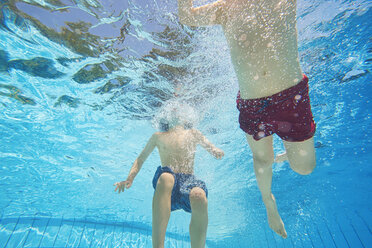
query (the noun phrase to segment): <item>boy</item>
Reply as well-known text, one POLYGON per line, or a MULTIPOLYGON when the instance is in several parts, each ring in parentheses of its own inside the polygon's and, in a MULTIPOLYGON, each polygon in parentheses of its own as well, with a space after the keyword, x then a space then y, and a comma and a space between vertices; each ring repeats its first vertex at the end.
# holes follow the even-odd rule
POLYGON ((153 179, 153 186, 155 190, 152 207, 152 240, 154 248, 163 248, 166 230, 171 211, 181 209, 191 213, 190 232, 191 248, 200 248, 205 247, 207 226, 208 222, 207 199, 208 192, 204 182, 195 178, 193 174, 194 164, 194 157, 197 145, 199 144, 218 159, 221 159, 224 155, 223 151, 217 148, 203 136, 201 132, 195 129, 187 129, 183 126, 189 126, 190 122, 181 120, 188 114, 179 110, 180 109, 171 108, 166 117, 162 119, 160 124, 164 132, 158 132, 154 133, 139 156, 135 161, 126 180, 114 184, 116 187, 114 191, 123 192, 125 188, 129 188, 147 158, 156 146, 159 153, 162 165, 158 167, 153 179))
POLYGON ((230 49, 231 59, 238 79, 240 91, 237 98, 237 106, 240 112, 239 121, 241 129, 246 133, 246 137, 253 154, 254 168, 258 184, 267 212, 269 225, 276 233, 286 239, 287 234, 277 208, 275 199, 271 192, 272 174, 271 166, 274 161, 273 142, 272 134, 276 133, 283 141, 291 168, 299 174, 304 175, 310 174, 315 167, 315 153, 313 137, 315 129, 308 92, 308 79, 302 72, 300 66, 297 45, 296 12, 296 0, 272 0, 268 1, 258 0, 220 0, 194 9, 192 0, 178 0, 179 8, 179 16, 181 23, 192 26, 221 25, 230 49))

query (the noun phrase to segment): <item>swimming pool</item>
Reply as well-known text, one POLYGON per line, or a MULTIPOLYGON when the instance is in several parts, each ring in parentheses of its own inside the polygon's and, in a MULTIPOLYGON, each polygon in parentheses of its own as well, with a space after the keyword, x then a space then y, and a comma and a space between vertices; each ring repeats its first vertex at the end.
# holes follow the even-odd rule
MULTIPOLYGON (((298 1, 298 24, 301 65, 310 79, 310 94, 317 130, 316 137, 317 167, 311 175, 303 177, 294 173, 286 163, 274 165, 273 190, 289 236, 285 241, 278 237, 269 229, 252 166, 252 157, 243 133, 238 126, 235 99, 238 88, 225 40, 219 27, 191 28, 179 24, 176 12, 176 1, 167 0, 141 1, 69 1, 41 0, 11 1, 1 0, 0 91, 0 247, 151 247, 151 221, 152 177, 160 161, 157 154, 153 153, 143 167, 131 189, 120 195, 114 193, 113 183, 125 177, 135 159, 154 130, 151 123, 154 112, 175 93, 180 93, 197 108, 201 119, 198 127, 210 140, 225 150, 224 160, 214 160, 204 150, 197 151, 195 173, 206 181, 209 189, 209 219, 207 247, 369 247, 372 241, 371 169, 372 127, 371 111, 372 15, 370 1, 298 1)), ((189 247, 188 229, 189 215, 179 211, 173 213, 167 230, 166 247, 189 247)), ((276 142, 275 152, 284 151, 280 142, 276 142)))

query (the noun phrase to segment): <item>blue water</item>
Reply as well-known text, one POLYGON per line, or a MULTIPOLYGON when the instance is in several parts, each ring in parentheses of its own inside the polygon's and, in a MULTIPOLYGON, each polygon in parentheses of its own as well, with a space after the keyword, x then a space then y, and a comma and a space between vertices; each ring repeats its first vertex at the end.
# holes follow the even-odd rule
MULTIPOLYGON (((198 127, 209 139, 224 150, 226 155, 223 160, 215 160, 204 150, 197 151, 195 173, 207 183, 209 190, 209 221, 206 247, 370 247, 372 242, 372 146, 371 115, 372 13, 370 1, 298 0, 298 22, 300 62, 304 71, 310 79, 310 94, 317 131, 315 135, 317 167, 310 176, 298 176, 284 163, 274 165, 273 189, 289 238, 283 241, 269 229, 252 167, 252 157, 243 133, 238 126, 235 99, 238 88, 225 40, 220 27, 190 28, 178 23, 176 0, 93 1, 45 0, 12 1, 0 0, 0 7, 0 247, 151 247, 151 226, 152 176, 160 162, 156 151, 149 157, 130 190, 117 196, 112 183, 125 178, 133 162, 154 130, 151 119, 160 106, 176 92, 197 109, 201 120, 198 127)), ((189 247, 188 228, 190 216, 178 210, 172 214, 167 230, 166 247, 189 247)), ((281 142, 275 137, 275 153, 284 151, 281 142)))

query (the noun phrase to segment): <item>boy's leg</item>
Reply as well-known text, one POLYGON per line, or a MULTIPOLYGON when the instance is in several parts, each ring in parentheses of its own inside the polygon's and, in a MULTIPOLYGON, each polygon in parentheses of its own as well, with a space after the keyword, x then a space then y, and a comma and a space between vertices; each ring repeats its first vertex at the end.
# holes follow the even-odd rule
POLYGON ((286 149, 286 153, 291 167, 294 171, 302 175, 306 175, 311 173, 314 169, 316 165, 315 154, 314 141, 313 137, 309 139, 302 142, 289 142, 283 141, 284 145, 286 149))
POLYGON ((173 175, 169 173, 162 173, 158 180, 155 191, 153 199, 152 208, 152 242, 154 248, 164 248, 164 243, 166 230, 168 222, 170 217, 171 207, 171 195, 175 180, 173 175))
POLYGON ((208 210, 207 208, 208 204, 205 192, 202 188, 194 187, 191 191, 189 196, 191 207, 192 213, 190 225, 190 232, 191 248, 205 248, 206 237, 208 222, 208 210))
POLYGON ((273 137, 269 136, 261 139, 258 141, 254 140, 252 136, 246 134, 247 140, 253 154, 254 169, 259 189, 260 189, 263 201, 265 205, 267 211, 268 221, 271 228, 278 234, 284 238, 288 237, 287 236, 282 220, 278 212, 275 199, 271 192, 272 176, 272 165, 274 161, 273 142, 273 137))

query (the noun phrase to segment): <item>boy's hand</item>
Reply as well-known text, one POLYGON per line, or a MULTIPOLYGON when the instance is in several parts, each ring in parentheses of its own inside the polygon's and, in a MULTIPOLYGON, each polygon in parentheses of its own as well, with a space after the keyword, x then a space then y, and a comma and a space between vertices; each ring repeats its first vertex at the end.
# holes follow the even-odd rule
POLYGON ((131 186, 133 181, 131 180, 126 180, 124 181, 115 183, 114 186, 116 186, 115 191, 115 193, 118 189, 118 193, 124 192, 125 187, 126 188, 129 189, 131 186))
POLYGON ((221 159, 224 155, 224 154, 223 150, 222 150, 218 148, 214 148, 212 152, 212 154, 216 157, 214 158, 221 159))

